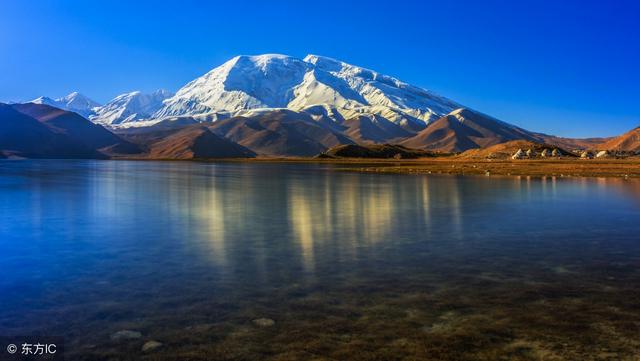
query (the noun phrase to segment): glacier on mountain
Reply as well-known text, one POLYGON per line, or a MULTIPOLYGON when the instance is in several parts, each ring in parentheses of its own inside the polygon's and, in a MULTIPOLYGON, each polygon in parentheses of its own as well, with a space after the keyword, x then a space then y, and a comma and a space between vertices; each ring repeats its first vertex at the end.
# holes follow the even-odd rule
POLYGON ((43 96, 33 101, 75 111, 96 123, 113 127, 148 126, 166 120, 188 117, 195 121, 215 121, 249 113, 253 110, 287 109, 308 115, 317 121, 340 123, 346 120, 363 116, 381 117, 411 132, 421 131, 429 123, 463 106, 453 101, 429 91, 377 72, 323 56, 308 55, 302 59, 278 54, 265 54, 254 56, 237 56, 188 83, 174 94, 161 90, 148 95, 137 91, 120 95, 102 106, 77 93, 55 100, 43 96))
POLYGON ((94 108, 92 114, 88 117, 92 122, 104 125, 115 125, 147 119, 163 106, 163 101, 174 94, 162 89, 149 94, 146 94, 139 91, 135 91, 119 95, 103 106, 94 108))
POLYGON ((301 59, 275 53, 255 56, 237 56, 189 83, 179 90, 151 117, 159 119, 167 117, 200 115, 210 113, 239 113, 248 109, 269 108, 285 108, 309 113, 318 117, 327 117, 338 122, 345 119, 365 114, 379 115, 407 129, 414 131, 424 128, 426 124, 462 106, 446 98, 383 74, 326 57, 309 55, 301 59))

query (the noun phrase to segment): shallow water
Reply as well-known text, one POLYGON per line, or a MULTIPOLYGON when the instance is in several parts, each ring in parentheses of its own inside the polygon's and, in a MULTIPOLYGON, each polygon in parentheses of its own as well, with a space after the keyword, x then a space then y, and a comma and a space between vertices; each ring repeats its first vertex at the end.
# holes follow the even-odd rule
POLYGON ((326 165, 228 163, 95 161, 0 161, 0 335, 64 335, 67 359, 316 360, 599 360, 640 359, 640 182, 620 179, 547 179, 363 174, 337 171, 326 165), (139 331, 142 337, 116 341, 110 337, 119 330, 139 331), (151 339, 162 343, 162 347, 142 353, 142 345, 151 339), (261 317, 275 322, 253 322, 261 317))

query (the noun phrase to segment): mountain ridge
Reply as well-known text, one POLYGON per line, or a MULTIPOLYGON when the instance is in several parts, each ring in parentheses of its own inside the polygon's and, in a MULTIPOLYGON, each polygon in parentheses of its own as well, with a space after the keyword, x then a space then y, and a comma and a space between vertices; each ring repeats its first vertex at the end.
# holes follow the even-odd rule
POLYGON ((619 136, 612 138, 600 145, 599 149, 604 150, 614 150, 619 151, 640 152, 640 126, 639 126, 619 136))
MULTIPOLYGON (((378 72, 328 57, 310 54, 302 58, 279 54, 238 55, 187 83, 175 93, 161 90, 148 94, 137 91, 121 94, 104 105, 94 106, 86 116, 94 123, 104 125, 119 134, 131 135, 146 144, 162 135, 168 136, 179 128, 202 124, 214 133, 256 153, 269 156, 311 156, 335 146, 353 144, 367 145, 382 144, 397 144, 416 149, 450 152, 459 152, 519 140, 553 144, 572 150, 597 147, 614 138, 574 139, 557 137, 527 130, 495 118, 422 88, 378 72)), ((96 104, 75 91, 64 98, 53 99, 42 97, 32 102, 51 103, 65 109, 73 107, 81 114, 87 114, 87 107, 96 104)), ((195 134, 202 139, 214 139, 206 134, 191 131, 173 139, 182 139, 195 134)))
POLYGON ((265 54, 253 56, 237 56, 188 83, 176 92, 175 96, 166 100, 165 106, 152 116, 158 119, 171 116, 197 115, 222 111, 235 112, 244 110, 266 108, 287 108, 299 111, 324 104, 345 118, 364 113, 381 115, 393 122, 412 129, 423 128, 431 120, 462 106, 455 102, 424 89, 416 87, 392 77, 330 58, 310 54, 302 59, 280 54, 265 54))
POLYGON ((93 109, 93 113, 89 116, 89 120, 95 123, 106 125, 114 125, 147 119, 154 113, 163 106, 163 102, 174 94, 163 89, 159 89, 151 93, 144 93, 140 91, 136 91, 120 94, 104 105, 93 109))
POLYGON ((31 103, 49 105, 61 109, 75 112, 86 118, 91 114, 93 108, 101 106, 100 104, 83 95, 76 91, 75 91, 65 96, 55 99, 44 96, 39 97, 28 102, 31 103))

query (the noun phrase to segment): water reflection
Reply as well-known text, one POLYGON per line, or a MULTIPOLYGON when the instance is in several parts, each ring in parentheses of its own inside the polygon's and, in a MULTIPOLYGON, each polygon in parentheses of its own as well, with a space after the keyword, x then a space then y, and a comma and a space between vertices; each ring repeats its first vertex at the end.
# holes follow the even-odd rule
POLYGON ((351 262, 358 257, 362 249, 368 250, 372 247, 389 247, 419 235, 427 243, 430 239, 432 212, 439 212, 438 219, 450 218, 450 236, 455 239, 462 238, 463 217, 461 204, 463 200, 456 180, 444 182, 438 187, 430 187, 430 178, 406 177, 400 184, 395 177, 381 181, 373 177, 363 177, 358 175, 322 172, 312 179, 295 175, 274 181, 266 177, 257 182, 247 183, 217 169, 201 180, 189 177, 171 185, 172 201, 169 207, 174 225, 183 224, 182 237, 186 242, 206 247, 205 253, 210 261, 222 266, 230 262, 227 258, 234 257, 234 250, 250 243, 256 259, 270 259, 287 256, 289 262, 301 264, 308 273, 317 269, 315 253, 329 254, 333 263, 351 262), (230 255, 227 247, 230 243, 233 249, 230 255), (283 228, 275 224, 288 225, 283 228))
MULTIPOLYGON (((120 357, 108 340, 110 333, 131 327, 168 344, 178 339, 189 345, 210 344, 213 338, 222 350, 240 350, 239 345, 272 344, 286 349, 305 348, 320 338, 337 359, 355 355, 344 348, 353 339, 390 350, 389 356, 412 350, 406 357, 422 358, 416 350, 428 349, 429 341, 449 345, 453 336, 473 329, 471 337, 493 345, 486 335, 501 335, 499 329, 510 328, 516 334, 484 356, 500 354, 520 337, 535 337, 536 326, 548 331, 564 312, 600 327, 612 327, 594 315, 606 313, 606 320, 625 320, 606 303, 615 304, 620 313, 634 314, 632 307, 622 301, 640 277, 632 266, 640 262, 640 246, 637 241, 640 201, 640 181, 617 179, 377 175, 337 172, 326 166, 298 165, 173 162, 0 162, 0 305, 0 334, 60 333, 68 337, 76 355, 86 353, 104 359, 120 357), (273 317, 281 325, 274 334, 252 328, 252 318, 273 317), (521 309, 530 309, 548 316, 523 320, 521 309), (210 330, 186 333, 196 339, 183 339, 186 327, 210 330), (600 308, 585 311, 580 304, 600 308), (502 326, 486 331, 492 322, 502 326), (99 345, 89 351, 81 347, 99 345)), ((558 329, 553 342, 571 342, 569 329, 558 329)), ((250 360, 265 355, 252 348, 250 360)), ((582 353, 588 342, 576 346, 582 353)))
MULTIPOLYGON (((376 248, 395 247, 403 243, 428 242, 471 242, 474 228, 479 236, 489 227, 513 229, 513 225, 506 225, 499 219, 513 216, 523 202, 534 202, 541 213, 557 200, 560 180, 555 177, 536 179, 528 177, 514 177, 491 180, 456 177, 376 176, 322 171, 317 169, 279 173, 281 169, 268 166, 223 165, 167 163, 160 170, 151 168, 157 181, 146 185, 143 179, 122 177, 128 170, 128 164, 118 164, 120 176, 114 176, 110 168, 94 185, 102 200, 94 202, 96 214, 131 218, 132 223, 148 223, 150 215, 131 213, 132 207, 164 195, 149 205, 162 221, 166 234, 183 246, 185 251, 204 258, 231 277, 239 262, 249 269, 269 273, 269 259, 286 258, 290 263, 299 265, 310 275, 318 269, 317 262, 349 263, 376 248), (474 181, 473 188, 469 188, 470 179, 474 181), (127 189, 125 195, 116 189, 127 189), (310 178, 306 172, 315 173, 310 178)), ((561 180, 564 193, 595 193, 603 190, 609 194, 615 189, 638 196, 636 182, 605 178, 592 181, 587 179, 561 180)), ((528 216, 541 218, 540 213, 528 216)))

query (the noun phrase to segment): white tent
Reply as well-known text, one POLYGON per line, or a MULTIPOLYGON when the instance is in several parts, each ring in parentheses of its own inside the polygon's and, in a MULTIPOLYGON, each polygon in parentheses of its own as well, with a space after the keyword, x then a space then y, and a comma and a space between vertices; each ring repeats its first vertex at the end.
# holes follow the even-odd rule
POLYGON ((525 155, 525 154, 522 149, 518 149, 518 151, 513 154, 512 159, 522 159, 525 155))

